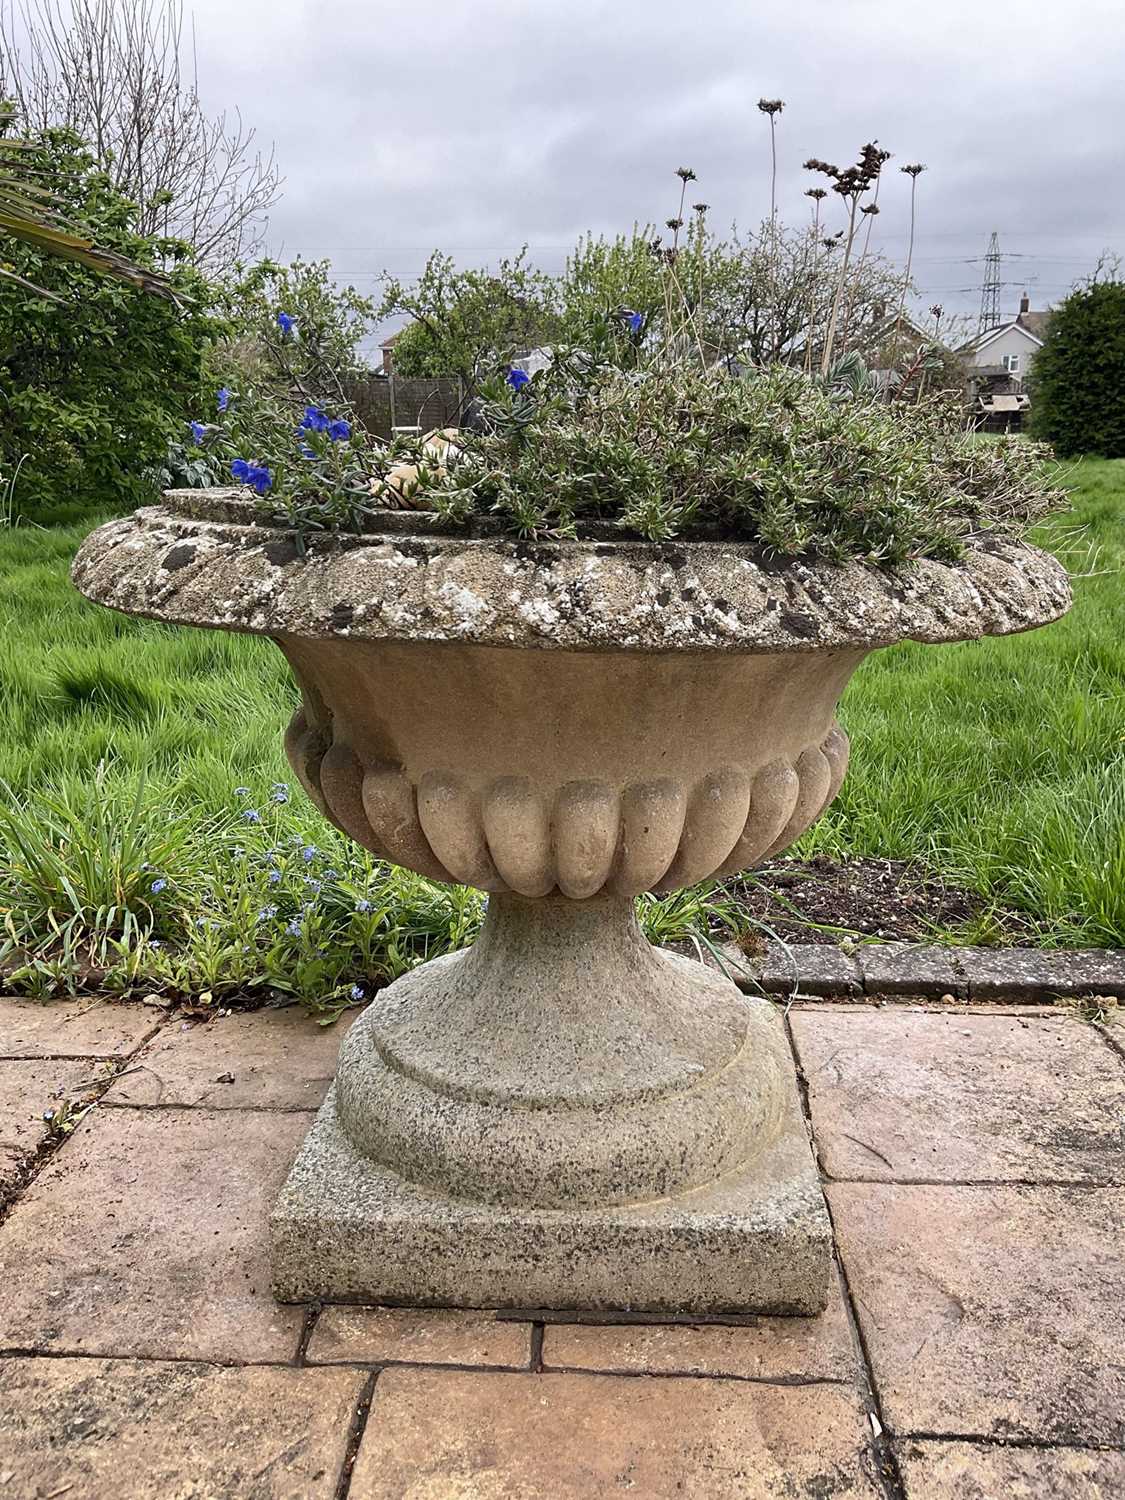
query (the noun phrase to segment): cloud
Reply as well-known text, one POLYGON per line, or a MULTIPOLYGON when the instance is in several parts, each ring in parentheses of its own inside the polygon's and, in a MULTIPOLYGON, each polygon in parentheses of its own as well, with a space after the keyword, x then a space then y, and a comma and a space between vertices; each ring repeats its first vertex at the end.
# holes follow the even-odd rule
POLYGON ((908 226, 909 182, 893 169, 911 159, 928 163, 918 188, 918 254, 923 293, 971 308, 981 267, 967 264, 997 228, 1004 249, 1024 255, 1005 275, 1030 280, 1036 303, 1046 302, 1125 234, 1125 212, 1117 189, 1125 28, 1116 0, 1073 0, 1069 5, 945 0, 922 7, 888 0, 701 0, 675 7, 650 0, 420 1, 410 6, 342 0, 330 9, 280 0, 194 0, 201 91, 215 109, 237 103, 264 140, 275 140, 287 187, 271 221, 271 249, 328 256, 366 288, 383 265, 409 275, 431 247, 445 247, 466 263, 486 263, 528 240, 543 263, 554 267, 581 230, 614 231, 668 216, 676 200, 675 166, 692 165, 717 224, 758 221, 769 204, 769 126, 755 106, 761 94, 787 100, 778 124, 779 202, 789 220, 807 212, 801 163, 811 153, 845 164, 871 136, 895 153, 880 198, 879 239, 889 253, 903 254, 908 226))

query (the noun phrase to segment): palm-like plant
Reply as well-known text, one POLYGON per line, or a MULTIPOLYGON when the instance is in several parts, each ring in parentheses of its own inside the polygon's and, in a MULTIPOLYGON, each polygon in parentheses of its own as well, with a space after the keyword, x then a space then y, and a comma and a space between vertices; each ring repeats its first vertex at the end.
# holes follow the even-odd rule
MULTIPOLYGON (((111 250, 99 246, 58 212, 54 195, 36 181, 36 172, 28 159, 34 143, 5 135, 14 111, 0 103, 0 236, 10 236, 50 255, 78 262, 97 272, 121 279, 149 293, 177 300, 167 279, 111 250)), ((63 299, 0 264, 0 277, 15 281, 38 294, 59 302, 63 299)))

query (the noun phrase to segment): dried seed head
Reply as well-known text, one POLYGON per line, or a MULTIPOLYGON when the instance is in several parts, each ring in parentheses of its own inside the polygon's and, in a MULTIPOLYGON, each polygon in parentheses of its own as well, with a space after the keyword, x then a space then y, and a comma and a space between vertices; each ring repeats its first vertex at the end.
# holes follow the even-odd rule
POLYGON ((871 215, 876 215, 880 212, 879 208, 876 204, 872 203, 870 204, 861 206, 860 213, 871 215))
POLYGON ((824 199, 827 195, 827 190, 819 187, 815 187, 805 190, 805 195, 818 202, 824 199))
POLYGON ((780 99, 770 99, 760 98, 757 105, 759 111, 772 117, 782 112, 784 107, 784 101, 780 99))
POLYGON ((676 217, 666 219, 666 226, 671 230, 676 231, 683 226, 683 219, 676 217))
POLYGON ((696 180, 696 175, 692 169, 685 167, 680 167, 676 169, 676 175, 679 176, 684 183, 691 181, 696 180))
POLYGON ((923 163, 913 163, 901 166, 900 171, 915 178, 927 169, 923 163))
POLYGON ((694 212, 701 215, 705 214, 708 210, 710 206, 708 203, 700 202, 692 205, 694 212))

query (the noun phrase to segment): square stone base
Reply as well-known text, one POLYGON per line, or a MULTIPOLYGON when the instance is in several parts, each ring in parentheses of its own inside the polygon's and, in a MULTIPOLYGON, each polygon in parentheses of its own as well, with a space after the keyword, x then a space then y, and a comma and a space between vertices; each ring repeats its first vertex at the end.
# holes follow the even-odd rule
POLYGON ((683 1196, 635 1205, 567 1211, 488 1206, 451 1198, 416 1187, 356 1152, 337 1123, 333 1088, 314 1122, 271 1216, 272 1281, 279 1302, 344 1301, 455 1307, 582 1309, 684 1313, 814 1314, 826 1305, 831 1259, 831 1227, 793 1081, 778 1137, 743 1170, 683 1196))

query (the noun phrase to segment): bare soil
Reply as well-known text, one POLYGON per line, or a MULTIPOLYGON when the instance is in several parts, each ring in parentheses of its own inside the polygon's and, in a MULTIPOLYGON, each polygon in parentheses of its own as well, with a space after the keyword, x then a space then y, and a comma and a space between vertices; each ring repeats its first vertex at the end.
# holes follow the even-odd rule
POLYGON ((978 941, 1028 942, 1033 932, 1025 915, 998 906, 980 894, 946 882, 910 862, 876 859, 860 859, 841 864, 820 857, 811 860, 779 859, 768 863, 752 874, 726 883, 726 888, 756 920, 774 929, 781 937, 806 943, 833 943, 850 934, 893 940, 924 941, 940 933, 959 933, 972 928, 978 941), (974 930, 987 919, 987 935, 974 930))

